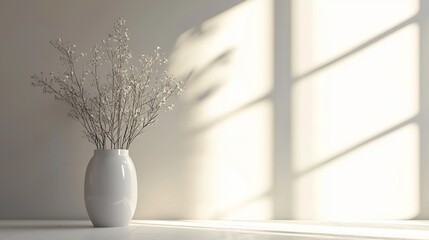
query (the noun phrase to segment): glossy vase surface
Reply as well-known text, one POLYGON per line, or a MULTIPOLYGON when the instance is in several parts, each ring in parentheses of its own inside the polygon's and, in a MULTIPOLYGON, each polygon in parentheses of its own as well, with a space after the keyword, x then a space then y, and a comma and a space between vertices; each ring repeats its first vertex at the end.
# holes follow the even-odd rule
POLYGON ((131 158, 129 156, 128 150, 120 149, 103 149, 101 150, 95 150, 86 170, 84 195, 87 212, 92 222, 95 227, 115 227, 128 225, 134 214, 137 202, 137 178, 135 168, 131 158))

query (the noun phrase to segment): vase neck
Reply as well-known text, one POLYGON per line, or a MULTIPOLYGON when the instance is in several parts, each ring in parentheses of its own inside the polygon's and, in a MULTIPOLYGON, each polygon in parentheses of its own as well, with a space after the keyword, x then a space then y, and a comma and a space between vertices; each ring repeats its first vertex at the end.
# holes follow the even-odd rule
POLYGON ((98 149, 94 150, 94 155, 115 155, 128 156, 129 152, 129 150, 127 149, 98 149))

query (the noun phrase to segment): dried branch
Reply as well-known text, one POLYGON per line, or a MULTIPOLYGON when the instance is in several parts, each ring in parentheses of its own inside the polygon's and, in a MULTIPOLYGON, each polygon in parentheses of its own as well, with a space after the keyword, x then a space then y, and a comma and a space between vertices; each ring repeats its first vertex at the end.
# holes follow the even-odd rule
POLYGON ((42 92, 54 95, 55 99, 65 103, 71 107, 68 116, 73 119, 77 120, 84 126, 84 136, 99 149, 104 149, 108 146, 113 149, 128 149, 133 141, 143 132, 146 127, 153 125, 161 109, 170 110, 174 105, 167 106, 166 102, 172 95, 181 94, 183 82, 179 81, 162 69, 168 60, 161 55, 159 46, 151 55, 142 55, 139 59, 140 69, 129 63, 132 57, 128 44, 129 38, 128 30, 123 19, 118 19, 114 25, 112 34, 108 34, 107 38, 103 40, 101 45, 93 47, 89 56, 85 53, 76 54, 76 45, 69 42, 65 42, 60 38, 49 43, 60 52, 60 60, 65 67, 64 72, 50 73, 47 77, 43 72, 32 76, 32 86, 42 87, 42 92), (80 74, 77 74, 77 62, 82 58, 88 59, 80 74), (90 77, 91 86, 87 86, 86 81, 90 77), (107 72, 103 77, 102 72, 107 72))

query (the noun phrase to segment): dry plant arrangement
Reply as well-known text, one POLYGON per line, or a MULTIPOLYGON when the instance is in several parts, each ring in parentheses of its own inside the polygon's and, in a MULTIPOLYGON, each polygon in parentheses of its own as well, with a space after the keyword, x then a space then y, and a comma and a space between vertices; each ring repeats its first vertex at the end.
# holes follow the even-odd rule
POLYGON ((179 94, 182 90, 183 83, 177 80, 163 69, 168 60, 160 53, 160 49, 158 46, 151 55, 141 55, 138 59, 138 68, 130 63, 132 57, 128 44, 129 39, 128 29, 125 25, 125 20, 120 18, 115 22, 112 33, 99 45, 95 45, 89 53, 78 53, 75 45, 60 38, 50 42, 60 53, 60 60, 65 67, 64 71, 60 72, 45 74, 43 72, 32 76, 32 85, 42 88, 43 93, 48 93, 54 95, 55 99, 65 103, 71 107, 68 116, 73 119, 77 120, 84 126, 84 136, 99 149, 128 149, 133 141, 149 126, 154 124, 155 120, 162 109, 171 110, 174 105, 167 105, 167 101, 171 96, 179 94), (78 66, 82 59, 84 63, 78 66))

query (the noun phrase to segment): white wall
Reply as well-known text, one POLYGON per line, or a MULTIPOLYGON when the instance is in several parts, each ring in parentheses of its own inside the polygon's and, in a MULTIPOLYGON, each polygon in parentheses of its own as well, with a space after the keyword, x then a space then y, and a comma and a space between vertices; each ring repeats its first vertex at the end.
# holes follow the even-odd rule
POLYGON ((296 127, 292 135, 292 141, 294 145, 293 166, 296 176, 294 184, 295 214, 300 218, 372 219, 385 218, 413 218, 419 213, 419 123, 417 119, 420 113, 419 102, 419 23, 416 19, 419 9, 419 2, 410 0, 347 1, 327 0, 323 1, 297 1, 292 10, 295 21, 292 32, 293 51, 292 72, 294 81, 291 92, 293 98, 292 125, 296 127))
POLYGON ((131 148, 131 155, 137 168, 139 183, 139 204, 134 218, 270 218, 272 209, 268 198, 235 211, 237 207, 250 198, 267 192, 271 182, 271 113, 269 100, 243 106, 266 96, 272 87, 272 3, 267 1, 127 1, 122 3, 118 1, 2 1, 0 10, 2 34, 1 55, 1 131, 0 146, 4 153, 0 170, 0 219, 86 218, 83 197, 83 183, 86 166, 94 148, 82 138, 80 125, 66 118, 66 107, 30 87, 29 75, 42 71, 49 72, 59 69, 57 53, 48 42, 61 34, 85 51, 111 31, 113 22, 120 16, 127 20, 132 39, 130 45, 135 54, 152 51, 157 44, 165 50, 170 61, 170 69, 178 78, 187 79, 186 91, 177 101, 175 110, 161 116, 159 124, 145 133, 131 148))
POLYGON ((424 146, 429 136, 425 119, 428 105, 424 92, 427 76, 423 63, 427 62, 427 4, 422 1, 383 1, 285 0, 165 1, 47 1, 0 1, 0 27, 2 34, 0 49, 0 153, 0 219, 87 219, 83 198, 83 183, 86 166, 94 148, 82 138, 79 124, 66 118, 67 107, 30 86, 30 76, 35 72, 59 70, 58 55, 48 42, 61 35, 85 51, 103 38, 118 17, 126 18, 131 35, 131 48, 135 54, 151 51, 158 44, 168 53, 170 71, 187 82, 185 93, 177 99, 175 111, 163 114, 157 126, 148 130, 130 149, 136 167, 139 181, 139 199, 135 219, 211 218, 248 219, 292 218, 347 219, 423 218, 429 216, 429 192, 425 189, 428 152, 424 146))

